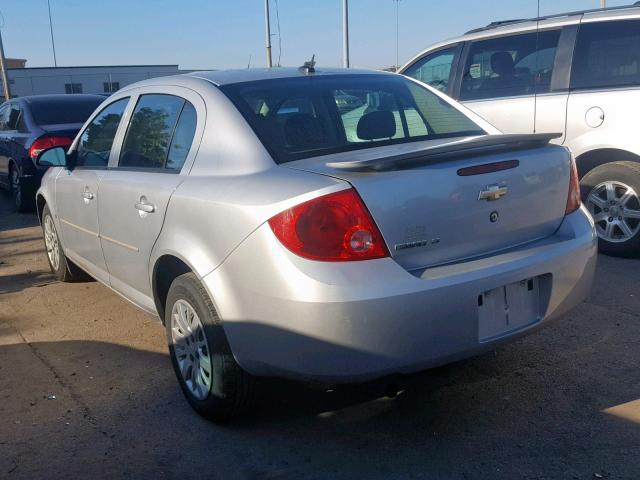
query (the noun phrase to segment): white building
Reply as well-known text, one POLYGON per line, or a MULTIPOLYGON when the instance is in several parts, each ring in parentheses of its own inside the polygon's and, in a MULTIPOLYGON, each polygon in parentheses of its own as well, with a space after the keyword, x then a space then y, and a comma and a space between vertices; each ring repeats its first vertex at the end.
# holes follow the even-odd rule
POLYGON ((73 93, 111 93, 129 84, 148 78, 186 73, 190 70, 179 70, 178 65, 129 65, 125 66, 102 66, 58 67, 12 68, 7 69, 12 97, 42 94, 73 93))

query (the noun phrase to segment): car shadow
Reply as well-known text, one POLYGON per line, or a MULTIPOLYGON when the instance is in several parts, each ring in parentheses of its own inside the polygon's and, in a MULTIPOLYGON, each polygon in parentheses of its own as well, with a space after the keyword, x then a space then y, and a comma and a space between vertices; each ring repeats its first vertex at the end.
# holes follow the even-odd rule
MULTIPOLYGON (((636 455, 627 455, 640 440, 640 424, 603 413, 605 409, 640 397, 640 381, 636 372, 638 354, 617 353, 614 348, 624 333, 604 341, 587 331, 565 345, 565 351, 552 355, 531 337, 482 356, 406 378, 399 395, 387 398, 379 382, 318 391, 289 381, 261 381, 257 406, 247 417, 221 426, 202 420, 189 407, 178 388, 166 353, 97 341, 22 342, 4 321, 0 325, 0 352, 0 414, 5 424, 0 430, 0 470, 10 478, 87 478, 91 477, 269 479, 332 478, 592 478, 593 472, 617 478, 631 478, 640 466, 636 455)), ((563 336, 562 328, 549 334, 563 336)), ((638 327, 629 332, 638 338, 638 327)))

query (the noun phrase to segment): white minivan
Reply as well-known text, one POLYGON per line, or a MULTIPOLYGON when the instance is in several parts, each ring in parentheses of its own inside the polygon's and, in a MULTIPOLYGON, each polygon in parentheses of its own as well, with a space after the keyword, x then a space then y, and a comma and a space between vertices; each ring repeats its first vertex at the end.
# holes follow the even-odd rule
POLYGON ((511 20, 492 23, 486 27, 475 29, 457 38, 439 43, 421 52, 400 69, 400 73, 415 78, 440 90, 461 102, 505 133, 559 132, 563 135, 554 141, 570 148, 576 159, 580 177, 583 201, 593 216, 598 233, 600 250, 605 253, 625 256, 640 255, 640 136, 638 128, 638 113, 640 109, 640 6, 633 6, 567 13, 527 20, 511 20))

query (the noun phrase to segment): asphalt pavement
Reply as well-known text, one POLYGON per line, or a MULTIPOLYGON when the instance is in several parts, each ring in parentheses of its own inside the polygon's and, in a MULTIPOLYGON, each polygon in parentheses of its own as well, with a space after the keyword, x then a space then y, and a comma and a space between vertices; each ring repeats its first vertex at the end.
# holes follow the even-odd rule
POLYGON ((50 275, 36 216, 12 213, 8 196, 0 193, 0 478, 15 479, 65 478, 242 479, 640 479, 640 261, 600 256, 592 297, 569 315, 524 338, 481 356, 413 376, 402 384, 403 390, 394 398, 385 397, 377 384, 321 392, 286 382, 268 382, 260 389, 260 404, 252 414, 237 423, 219 426, 199 418, 183 399, 169 361, 163 327, 157 319, 144 314, 97 282, 61 284, 50 275))

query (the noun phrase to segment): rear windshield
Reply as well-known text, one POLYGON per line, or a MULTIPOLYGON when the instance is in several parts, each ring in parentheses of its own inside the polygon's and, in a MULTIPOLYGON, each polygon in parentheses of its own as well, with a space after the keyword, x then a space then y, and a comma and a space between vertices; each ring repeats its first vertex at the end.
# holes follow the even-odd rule
POLYGON ((37 125, 71 124, 78 123, 84 123, 94 111, 105 99, 97 96, 96 97, 74 98, 66 97, 58 99, 42 99, 30 102, 30 108, 33 119, 37 125))
POLYGON ((481 128, 462 113, 423 87, 400 75, 351 75, 315 76, 257 81, 221 86, 222 90, 233 102, 278 163, 327 154, 380 146, 441 138, 485 134, 481 128))

